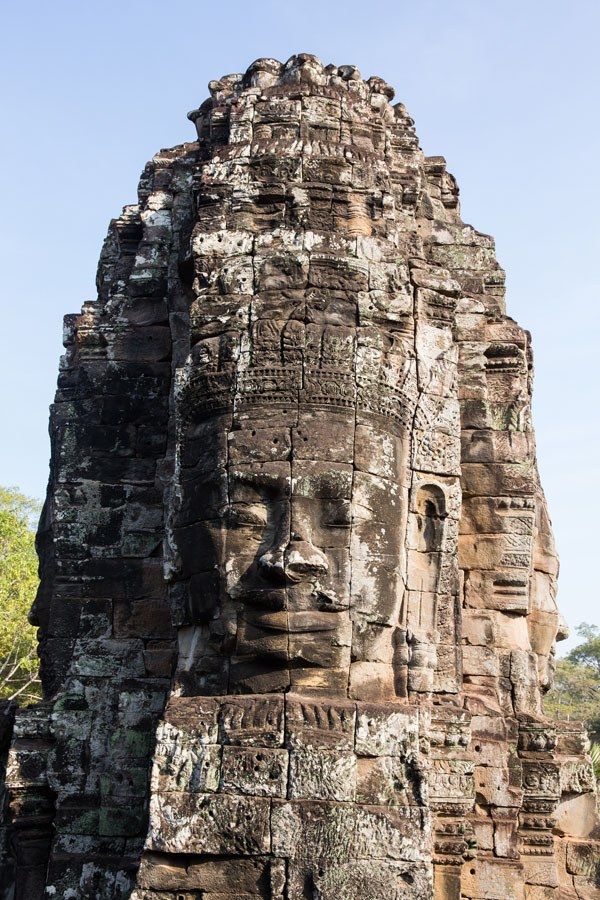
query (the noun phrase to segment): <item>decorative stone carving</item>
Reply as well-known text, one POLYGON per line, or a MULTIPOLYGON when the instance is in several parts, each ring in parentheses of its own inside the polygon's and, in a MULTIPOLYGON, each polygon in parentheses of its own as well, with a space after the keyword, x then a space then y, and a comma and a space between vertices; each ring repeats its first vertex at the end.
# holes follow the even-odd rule
POLYGON ((410 118, 384 81, 301 54, 286 63, 259 59, 245 72, 209 83, 210 98, 191 114, 199 140, 158 153, 142 173, 138 202, 111 223, 98 268, 98 298, 65 321, 65 350, 52 418, 52 474, 39 536, 42 582, 31 617, 38 624, 46 702, 19 716, 8 756, 5 827, 16 843, 16 896, 210 900, 275 898, 336 900, 597 897, 595 788, 584 745, 572 728, 557 735, 543 715, 542 699, 551 682, 554 642, 564 634, 555 603, 557 560, 536 467, 531 415, 531 338, 504 313, 504 274, 496 262, 493 241, 460 220, 457 186, 442 157, 423 157, 410 118))

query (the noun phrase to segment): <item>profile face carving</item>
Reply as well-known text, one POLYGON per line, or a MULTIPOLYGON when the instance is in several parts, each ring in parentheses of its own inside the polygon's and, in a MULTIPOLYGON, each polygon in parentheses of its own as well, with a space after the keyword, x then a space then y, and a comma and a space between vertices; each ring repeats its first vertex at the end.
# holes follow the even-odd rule
POLYGON ((292 322, 260 322, 251 330, 248 350, 243 332, 199 342, 181 379, 178 499, 173 518, 173 542, 177 571, 174 594, 181 602, 180 679, 184 690, 254 692, 294 689, 345 695, 353 681, 367 677, 390 697, 396 692, 394 663, 406 578, 406 523, 408 499, 409 420, 414 407, 413 363, 401 337, 372 329, 292 322), (224 409, 209 410, 215 396, 224 409), (384 413, 393 404, 395 420, 384 413))

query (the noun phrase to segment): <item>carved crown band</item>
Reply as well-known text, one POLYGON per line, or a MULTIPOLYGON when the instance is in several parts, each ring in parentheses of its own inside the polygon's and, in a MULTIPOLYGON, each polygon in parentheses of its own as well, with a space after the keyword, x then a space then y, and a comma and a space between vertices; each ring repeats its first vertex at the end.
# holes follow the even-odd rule
POLYGON ((416 383, 410 375, 401 383, 391 384, 382 379, 357 379, 352 372, 335 369, 269 366, 251 368, 241 372, 236 368, 213 372, 197 372, 190 377, 180 391, 180 406, 182 418, 188 421, 198 421, 216 415, 229 409, 240 409, 244 407, 293 407, 299 405, 316 408, 343 409, 359 409, 368 414, 392 420, 396 427, 403 429, 411 427, 418 397, 416 383))

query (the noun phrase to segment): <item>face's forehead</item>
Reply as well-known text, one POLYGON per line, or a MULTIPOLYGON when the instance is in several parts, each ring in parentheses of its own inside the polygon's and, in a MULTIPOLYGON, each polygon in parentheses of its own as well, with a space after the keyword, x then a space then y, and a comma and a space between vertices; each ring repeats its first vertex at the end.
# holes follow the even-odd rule
POLYGON ((376 504, 395 505, 399 492, 408 487, 410 471, 408 461, 408 440, 391 431, 387 422, 356 415, 355 411, 332 412, 316 409, 299 409, 294 415, 292 410, 258 408, 243 417, 223 415, 189 427, 183 434, 181 455, 182 487, 190 476, 217 477, 220 471, 230 484, 230 501, 257 494, 294 498, 351 501, 360 494, 362 505, 366 489, 376 504))

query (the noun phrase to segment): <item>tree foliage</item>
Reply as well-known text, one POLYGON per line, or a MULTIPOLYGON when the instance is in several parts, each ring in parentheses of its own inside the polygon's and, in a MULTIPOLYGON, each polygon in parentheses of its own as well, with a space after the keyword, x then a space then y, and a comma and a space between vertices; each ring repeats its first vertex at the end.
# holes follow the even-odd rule
POLYGON ((37 567, 38 563, 34 543, 34 521, 39 511, 39 504, 12 488, 0 487, 0 698, 15 699, 22 703, 34 702, 40 695, 37 649, 36 629, 28 623, 27 616, 35 595, 38 583, 37 567))
POLYGON ((561 660, 557 663, 554 686, 545 699, 545 712, 559 721, 582 721, 595 739, 600 737, 600 628, 583 622, 575 631, 583 640, 561 660))
POLYGON ((576 665, 592 669, 600 680, 600 627, 583 623, 576 630, 579 636, 583 638, 583 642, 576 647, 568 654, 567 659, 572 663, 576 665))
POLYGON ((596 743, 592 743, 589 753, 591 758, 595 776, 597 781, 600 781, 600 744, 596 743))

